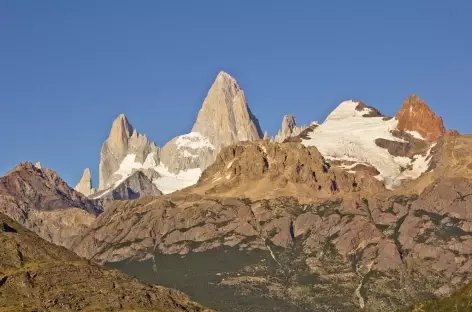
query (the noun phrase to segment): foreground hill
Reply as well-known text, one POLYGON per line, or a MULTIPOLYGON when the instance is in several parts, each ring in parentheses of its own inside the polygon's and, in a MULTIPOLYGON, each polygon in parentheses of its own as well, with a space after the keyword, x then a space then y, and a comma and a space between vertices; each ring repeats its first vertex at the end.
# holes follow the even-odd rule
POLYGON ((46 311, 155 311, 160 312, 183 311, 210 311, 193 302, 185 295, 179 291, 153 285, 144 284, 118 271, 108 269, 95 265, 67 250, 47 242, 4 215, 0 213, 0 311, 5 312, 35 311, 39 312, 46 311))
POLYGON ((70 241, 80 233, 84 228, 88 227, 102 210, 101 204, 97 201, 89 199, 80 193, 71 188, 52 170, 28 163, 22 163, 0 178, 0 211, 39 235, 50 242, 67 247, 70 241))

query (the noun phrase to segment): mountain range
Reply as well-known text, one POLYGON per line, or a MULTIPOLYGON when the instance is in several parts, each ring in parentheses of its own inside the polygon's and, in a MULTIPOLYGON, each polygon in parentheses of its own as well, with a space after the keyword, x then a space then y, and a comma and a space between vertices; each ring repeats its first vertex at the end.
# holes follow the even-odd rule
POLYGON ((166 296, 161 309, 199 311, 205 309, 179 292, 151 284, 177 288, 207 307, 222 311, 387 311, 407 308, 416 302, 444 297, 465 286, 472 279, 472 216, 470 212, 472 188, 472 136, 445 129, 442 120, 416 95, 408 96, 396 115, 391 117, 358 100, 344 100, 320 123, 297 125, 295 116, 285 115, 277 135, 262 134, 258 120, 251 112, 242 89, 233 77, 221 71, 209 90, 190 133, 179 135, 160 147, 134 128, 124 114, 119 114, 112 123, 109 135, 101 148, 98 186, 94 185, 88 167, 73 190, 53 170, 44 168, 39 164, 21 163, 0 179, 0 210, 4 231, 1 238, 23 247, 7 249, 10 260, 20 248, 27 248, 32 256, 15 258, 15 265, 0 261, 0 303, 16 307, 12 302, 14 296, 27 296, 25 289, 18 286, 25 277, 30 288, 52 287, 56 273, 48 271, 55 262, 72 272, 71 266, 77 266, 79 283, 96 278, 91 285, 121 299, 107 300, 71 285, 54 286, 47 294, 37 292, 25 302, 42 309, 83 310, 157 309, 160 296, 166 296), (100 266, 117 269, 139 279, 135 281, 114 270, 108 271, 100 266), (133 290, 123 299, 121 287, 133 290), (121 286, 115 287, 114 279, 120 279, 121 286), (84 299, 67 301, 64 296, 84 299), (51 301, 39 302, 44 297, 51 301))

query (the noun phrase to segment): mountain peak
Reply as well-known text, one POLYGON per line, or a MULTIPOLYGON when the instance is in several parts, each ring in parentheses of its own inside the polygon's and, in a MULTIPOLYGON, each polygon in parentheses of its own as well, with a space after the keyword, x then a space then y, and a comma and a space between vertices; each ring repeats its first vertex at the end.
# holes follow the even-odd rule
POLYGON ((308 128, 308 127, 304 125, 302 126, 297 126, 296 119, 293 115, 288 114, 283 116, 281 127, 276 136, 273 137, 272 141, 275 142, 281 143, 286 141, 287 139, 298 136, 303 131, 308 128))
POLYGON ((220 79, 232 81, 232 82, 237 83, 235 78, 233 77, 228 73, 224 71, 220 71, 217 76, 217 79, 220 79))
POLYGON ((79 192, 86 196, 88 196, 94 193, 94 189, 92 187, 92 181, 91 172, 89 168, 86 168, 84 171, 82 176, 79 182, 75 187, 74 189, 79 192))
POLYGON ((149 153, 157 153, 158 149, 156 145, 148 140, 146 136, 139 134, 132 126, 124 114, 120 114, 114 119, 109 136, 102 146, 99 173, 99 190, 103 190, 107 188, 112 181, 112 175, 118 170, 123 159, 129 154, 134 154, 138 162, 143 163, 149 153))
POLYGON ((128 138, 132 135, 133 131, 133 128, 129 122, 128 119, 125 114, 122 113, 117 116, 113 122, 110 132, 108 140, 109 140, 113 143, 124 140, 122 139, 124 138, 128 138))
POLYGON ((291 115, 284 115, 282 122, 282 126, 281 128, 283 133, 290 132, 297 126, 295 117, 291 115))
POLYGON ((192 129, 192 132, 198 132, 208 139, 218 150, 223 146, 230 145, 240 141, 250 141, 260 139, 263 135, 257 119, 251 112, 246 101, 244 93, 234 78, 225 72, 221 71, 217 76, 206 97, 198 114, 197 119, 192 129))
POLYGON ((375 108, 367 105, 361 101, 353 100, 350 99, 342 102, 329 114, 326 120, 340 120, 355 117, 383 117, 383 115, 375 108))
POLYGON ((441 117, 436 115, 426 103, 419 96, 412 94, 407 97, 400 110, 395 117, 398 121, 398 129, 402 131, 416 131, 424 138, 429 141, 435 141, 446 131, 441 117))

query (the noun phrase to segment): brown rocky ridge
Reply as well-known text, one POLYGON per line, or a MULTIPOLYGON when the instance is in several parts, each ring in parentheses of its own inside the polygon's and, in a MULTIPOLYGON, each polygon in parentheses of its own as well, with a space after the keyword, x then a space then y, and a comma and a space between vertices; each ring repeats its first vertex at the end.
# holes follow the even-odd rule
POLYGON ((330 164, 325 160, 315 147, 305 147, 298 143, 290 143, 278 144, 261 140, 256 142, 243 142, 222 149, 216 160, 202 175, 197 185, 190 190, 195 193, 214 194, 229 196, 244 196, 250 198, 272 198, 282 196, 297 196, 300 200, 304 197, 311 198, 326 198, 333 195, 357 192, 377 192, 384 189, 380 182, 371 178, 366 178, 362 175, 355 176, 337 168, 330 168, 330 164))
POLYGON ((415 95, 410 95, 408 97, 395 117, 398 121, 398 129, 401 131, 416 131, 424 138, 429 141, 435 141, 446 132, 442 119, 433 112, 425 102, 415 95))
POLYGON ((31 230, 36 232, 45 239, 57 244, 67 246, 70 240, 81 232, 83 228, 89 225, 102 210, 100 203, 89 199, 82 194, 69 187, 53 170, 37 167, 30 163, 23 163, 13 169, 5 176, 0 178, 0 211, 31 230))
POLYGON ((4 215, 0 212, 0 311, 10 312, 82 311, 86 312, 97 311, 137 311, 174 312, 180 311, 193 312, 204 312, 209 310, 194 302, 187 296, 179 291, 159 286, 145 284, 116 270, 111 270, 92 264, 88 261, 79 257, 70 251, 47 242, 4 215))

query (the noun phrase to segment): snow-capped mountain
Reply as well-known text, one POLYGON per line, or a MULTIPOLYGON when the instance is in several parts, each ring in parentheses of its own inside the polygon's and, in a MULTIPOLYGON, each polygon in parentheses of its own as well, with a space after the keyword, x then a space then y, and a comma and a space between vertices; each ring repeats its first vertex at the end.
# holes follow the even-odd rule
MULTIPOLYGON (((113 123, 110 133, 101 150, 99 188, 95 194, 92 188, 90 173, 87 169, 76 189, 91 197, 110 199, 110 192, 120 186, 119 194, 141 194, 152 195, 167 194, 195 184, 204 170, 214 162, 221 148, 242 141, 254 141, 262 138, 262 133, 257 119, 251 112, 246 101, 244 93, 234 78, 224 72, 220 72, 209 90, 200 110, 191 132, 173 138, 161 148, 133 128, 124 114, 119 115, 113 123), (156 185, 157 189, 147 187, 156 185), (134 174, 140 170, 143 174, 134 174)), ((398 187, 403 181, 416 178, 428 170, 434 143, 445 131, 442 121, 419 97, 413 95, 408 97, 397 115, 393 118, 382 115, 378 110, 358 101, 349 100, 343 102, 327 116, 323 123, 319 124, 315 122, 307 126, 297 126, 294 116, 288 115, 284 116, 280 131, 270 140, 280 143, 287 141, 298 141, 307 146, 315 146, 330 164, 352 173, 357 172, 373 176, 390 188, 398 187)))
POLYGON ((416 97, 413 103, 411 95, 402 107, 401 112, 407 107, 408 114, 399 114, 394 118, 383 116, 379 111, 360 102, 350 100, 342 102, 335 110, 330 113, 324 122, 306 135, 301 141, 305 146, 316 146, 322 155, 336 165, 349 171, 357 171, 362 170, 369 171, 388 188, 393 188, 401 184, 403 180, 415 179, 428 170, 431 157, 431 150, 434 146, 434 140, 445 131, 441 119, 437 118, 427 105, 416 97), (415 118, 415 116, 426 116, 433 116, 439 123, 434 124, 427 118, 415 118), (407 124, 411 127, 398 127, 403 124, 407 124), (429 127, 430 130, 423 130, 429 127), (403 121, 407 118, 408 122, 403 121))
POLYGON ((224 72, 220 72, 208 92, 191 132, 172 139, 161 149, 144 135, 139 133, 129 122, 125 115, 121 114, 114 120, 109 136, 102 146, 100 162, 99 183, 98 191, 92 195, 92 189, 89 172, 84 173, 84 177, 75 188, 96 198, 118 199, 110 197, 110 193, 120 185, 120 194, 133 193, 141 193, 151 195, 167 194, 194 184, 197 182, 203 170, 213 163, 219 150, 223 147, 241 141, 250 141, 260 139, 262 135, 258 121, 251 112, 246 102, 244 93, 234 78, 224 72), (150 186, 150 182, 157 187, 157 191, 149 190, 140 190, 139 186, 150 186), (135 175, 135 171, 141 171, 145 175, 135 175), (133 185, 133 189, 123 189, 133 185))

